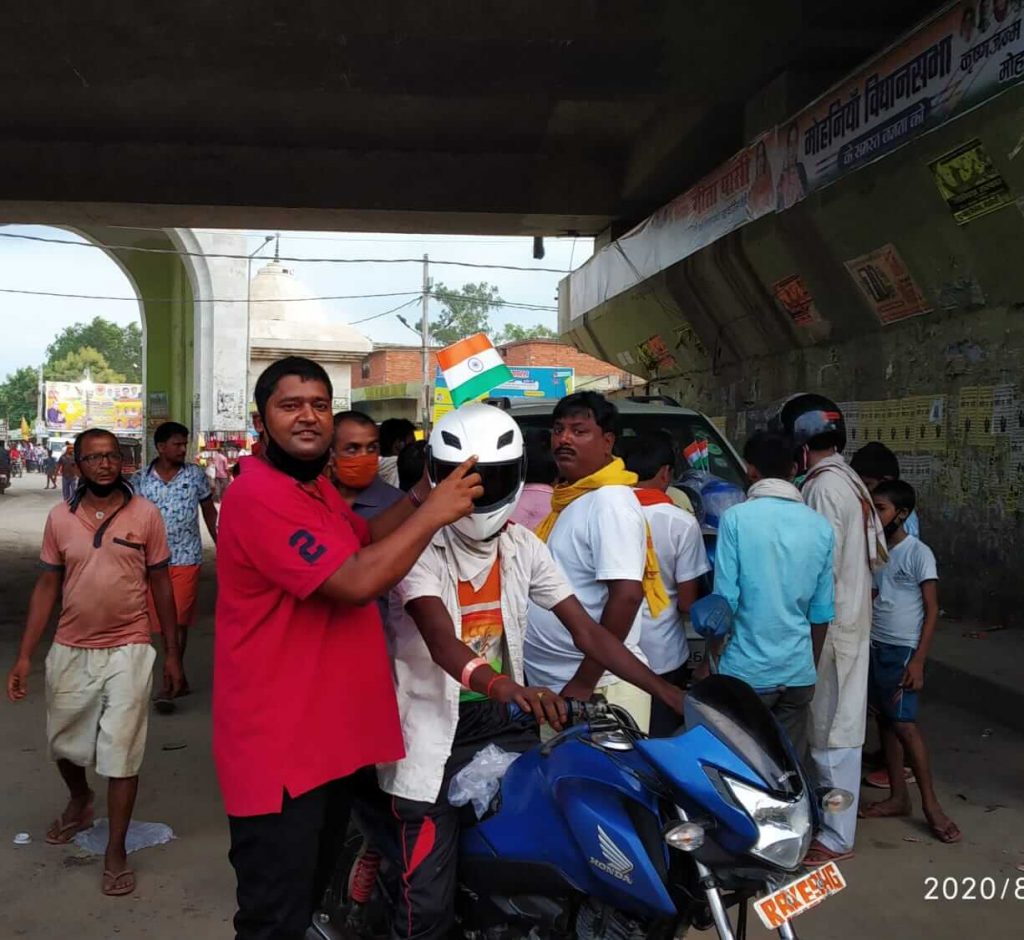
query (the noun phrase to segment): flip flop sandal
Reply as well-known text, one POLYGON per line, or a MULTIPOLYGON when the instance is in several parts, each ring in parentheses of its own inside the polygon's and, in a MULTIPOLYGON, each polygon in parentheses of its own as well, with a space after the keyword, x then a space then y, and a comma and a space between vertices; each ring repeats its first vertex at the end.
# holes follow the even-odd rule
POLYGON ((134 872, 130 869, 126 869, 119 873, 115 873, 109 870, 104 870, 102 878, 102 893, 107 896, 112 897, 126 896, 134 892, 136 888, 136 880, 134 872), (128 879, 122 884, 122 879, 128 879))
POLYGON ((176 711, 177 707, 173 698, 163 695, 154 699, 154 707, 157 712, 162 715, 171 715, 176 711))
POLYGON ((92 827, 94 820, 94 810, 91 803, 82 815, 75 820, 65 821, 63 814, 53 821, 47 833, 45 841, 52 845, 62 845, 70 843, 76 834, 92 827))
POLYGON ((852 850, 844 852, 833 852, 815 840, 801 864, 806 868, 818 868, 830 862, 837 862, 852 859, 855 854, 852 850))
MULTIPOLYGON (((888 771, 884 768, 865 775, 863 779, 863 783, 868 786, 879 789, 891 789, 888 771)), ((916 779, 912 770, 908 767, 904 767, 904 777, 907 784, 916 784, 916 779)))

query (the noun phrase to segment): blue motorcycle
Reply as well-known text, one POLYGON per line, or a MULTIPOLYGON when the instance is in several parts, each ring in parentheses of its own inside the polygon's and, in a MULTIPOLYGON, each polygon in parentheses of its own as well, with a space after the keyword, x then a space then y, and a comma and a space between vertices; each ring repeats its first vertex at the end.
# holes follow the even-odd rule
MULTIPOLYGON (((797 877, 820 811, 849 805, 842 791, 815 792, 776 722, 752 689, 736 679, 714 674, 693 687, 685 702, 685 729, 674 737, 653 740, 640 733, 627 711, 606 704, 572 703, 573 726, 518 758, 508 770, 486 815, 464 827, 460 848, 459 936, 607 940, 683 937, 689 928, 716 928, 721 940, 745 938, 750 901, 816 876, 797 877), (737 911, 735 931, 728 911, 737 911)), ((788 918, 801 908, 801 894, 825 897, 835 879, 824 885, 820 878, 806 889, 782 891, 775 922, 761 915, 784 938, 796 937, 788 918)), ((700 631, 715 636, 728 627, 728 604, 713 596, 695 604, 693 615, 700 631)), ((379 880, 377 930, 387 930, 388 896, 395 888, 383 870, 379 880)))

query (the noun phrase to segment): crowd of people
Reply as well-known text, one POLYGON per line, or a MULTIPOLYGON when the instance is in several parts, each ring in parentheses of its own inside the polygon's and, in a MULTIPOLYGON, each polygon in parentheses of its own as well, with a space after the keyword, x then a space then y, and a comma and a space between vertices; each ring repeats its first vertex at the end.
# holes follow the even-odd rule
MULTIPOLYGON (((47 831, 47 842, 65 844, 95 818, 86 767, 107 778, 110 832, 101 890, 116 897, 136 890, 124 847, 145 747, 155 653, 150 638, 159 633, 165 655, 154 707, 170 715, 191 689, 183 666, 203 556, 200 517, 216 545, 218 594, 215 620, 213 755, 228 820, 237 891, 237 938, 301 938, 334 872, 352 806, 368 779, 387 802, 402 883, 393 929, 395 937, 442 937, 451 928, 460 815, 447 800, 450 780, 486 743, 521 752, 563 728, 567 700, 603 695, 654 737, 678 732, 686 687, 713 668, 747 682, 760 696, 817 782, 854 793, 854 804, 824 821, 804 863, 810 867, 852 856, 858 816, 897 816, 912 811, 904 763, 920 785, 924 812, 937 838, 950 843, 961 835, 935 798, 924 740, 916 724, 917 699, 938 614, 936 559, 909 527, 916 499, 887 448, 870 444, 846 463, 843 414, 826 398, 796 395, 745 445, 748 497, 721 517, 713 574, 699 522, 676 490, 677 444, 663 431, 619 440, 615 404, 592 391, 569 395, 554 407, 551 430, 522 432, 506 411, 468 404, 442 417, 425 443, 408 422, 377 423, 356 410, 332 414, 331 380, 316 362, 291 356, 267 367, 255 386, 257 449, 222 478, 188 462, 189 429, 169 421, 155 432, 156 459, 127 479, 115 436, 98 428, 80 434, 66 456, 71 489, 48 517, 26 628, 7 688, 12 702, 27 696, 32 657, 59 602, 61 611, 45 670, 48 748, 69 791, 69 802, 47 831), (731 631, 691 673, 685 627, 690 606, 713 588, 734 612, 731 631), (868 713, 878 724, 890 798, 858 808, 868 713)), ((379 855, 369 839, 356 865, 374 866, 379 855)))

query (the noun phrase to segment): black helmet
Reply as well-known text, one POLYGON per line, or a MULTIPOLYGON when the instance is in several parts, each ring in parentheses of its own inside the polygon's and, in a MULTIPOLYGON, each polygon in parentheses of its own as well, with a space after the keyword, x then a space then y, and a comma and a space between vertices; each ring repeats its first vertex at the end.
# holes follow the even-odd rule
POLYGON ((835 446, 838 452, 842 452, 847 442, 846 426, 844 416, 835 402, 823 396, 809 393, 799 393, 786 400, 769 423, 769 430, 783 433, 790 437, 798 449, 817 438, 827 436, 827 446, 835 446))

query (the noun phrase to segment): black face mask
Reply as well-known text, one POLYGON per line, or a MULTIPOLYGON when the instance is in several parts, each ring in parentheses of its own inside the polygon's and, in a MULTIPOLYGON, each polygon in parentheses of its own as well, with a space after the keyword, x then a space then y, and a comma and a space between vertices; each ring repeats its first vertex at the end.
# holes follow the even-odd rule
POLYGON ((120 479, 116 479, 112 482, 107 484, 102 484, 84 477, 83 476, 84 485, 91 495, 101 498, 105 498, 121 488, 121 483, 120 479))
POLYGON ((897 516, 887 524, 884 527, 884 533, 887 539, 892 537, 904 523, 906 517, 897 516))
POLYGON ((319 457, 308 460, 299 459, 289 454, 277 444, 269 432, 265 432, 265 438, 266 444, 264 452, 267 461, 277 469, 301 482, 311 482, 319 476, 326 466, 330 455, 329 448, 319 457))

